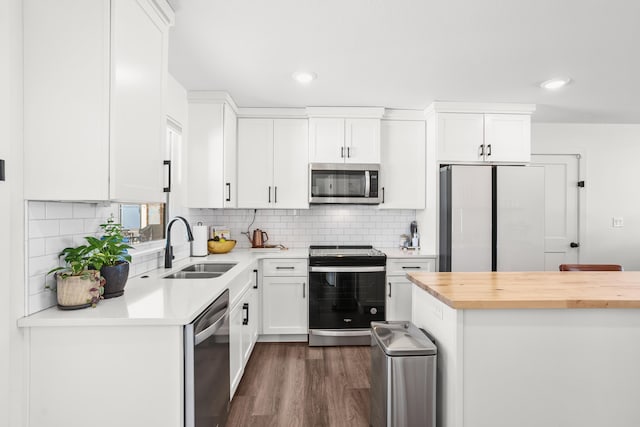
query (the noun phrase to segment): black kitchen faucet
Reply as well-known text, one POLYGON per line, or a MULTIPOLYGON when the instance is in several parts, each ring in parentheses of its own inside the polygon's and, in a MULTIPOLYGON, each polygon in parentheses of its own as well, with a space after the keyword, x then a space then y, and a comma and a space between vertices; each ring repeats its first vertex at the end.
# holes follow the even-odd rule
POLYGON ((187 233, 187 237, 190 242, 194 240, 192 232, 190 226, 188 222, 185 218, 180 216, 177 216, 169 222, 167 229, 166 238, 165 257, 165 261, 164 268, 172 268, 173 253, 173 249, 171 245, 171 228, 174 222, 181 220, 185 224, 187 233))

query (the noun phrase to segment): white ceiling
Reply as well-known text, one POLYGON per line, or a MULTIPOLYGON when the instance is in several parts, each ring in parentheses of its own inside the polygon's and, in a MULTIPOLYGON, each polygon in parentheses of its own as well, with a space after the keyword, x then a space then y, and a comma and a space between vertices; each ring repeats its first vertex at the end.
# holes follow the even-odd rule
POLYGON ((640 123, 640 1, 633 0, 169 0, 176 12, 176 23, 170 33, 169 70, 187 90, 226 90, 241 107, 365 106, 423 109, 433 101, 517 102, 538 104, 534 120, 540 122, 640 123), (545 91, 538 86, 539 82, 557 76, 571 76, 573 84, 555 92, 545 91), (318 74, 318 79, 308 86, 302 86, 291 79, 291 73, 307 69, 318 74))

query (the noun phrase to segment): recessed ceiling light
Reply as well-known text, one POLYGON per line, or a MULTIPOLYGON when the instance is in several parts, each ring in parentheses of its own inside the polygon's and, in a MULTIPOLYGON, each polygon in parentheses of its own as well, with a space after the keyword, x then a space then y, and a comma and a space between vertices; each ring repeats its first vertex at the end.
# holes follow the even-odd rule
POLYGON ((298 83, 305 84, 309 84, 309 83, 317 78, 317 74, 316 74, 312 72, 304 72, 300 71, 302 72, 297 72, 293 73, 292 78, 298 82, 298 83))
POLYGON ((542 88, 550 90, 554 90, 559 89, 565 86, 571 82, 571 79, 567 77, 563 77, 565 78, 555 78, 542 82, 540 85, 542 88))

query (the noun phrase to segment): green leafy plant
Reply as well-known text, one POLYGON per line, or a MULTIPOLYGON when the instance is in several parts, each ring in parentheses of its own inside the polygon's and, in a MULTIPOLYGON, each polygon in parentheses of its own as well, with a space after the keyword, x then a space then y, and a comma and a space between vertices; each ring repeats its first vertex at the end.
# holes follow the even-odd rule
POLYGON ((98 238, 90 236, 85 237, 89 245, 90 250, 89 254, 90 263, 94 268, 99 270, 103 266, 112 266, 124 261, 131 262, 131 256, 127 253, 127 249, 133 248, 124 242, 123 225, 115 223, 113 218, 109 218, 106 224, 100 225, 104 233, 102 237, 98 238))
POLYGON ((55 273, 63 277, 75 276, 90 275, 86 272, 91 264, 90 253, 93 249, 89 246, 85 245, 81 245, 76 247, 67 247, 60 252, 59 257, 63 257, 66 264, 66 267, 57 267, 49 271, 47 274, 55 273))

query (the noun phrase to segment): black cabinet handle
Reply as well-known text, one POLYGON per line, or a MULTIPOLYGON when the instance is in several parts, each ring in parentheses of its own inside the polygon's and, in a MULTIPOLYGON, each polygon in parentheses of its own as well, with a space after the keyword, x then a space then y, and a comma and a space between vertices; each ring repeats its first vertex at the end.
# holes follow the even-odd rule
POLYGON ((347 147, 347 157, 350 158, 350 147, 347 147))
POLYGON ((242 308, 244 312, 243 325, 248 325, 249 321, 249 303, 244 303, 242 307, 242 308))
POLYGON ((229 202, 231 201, 231 183, 226 183, 227 189, 227 196, 226 201, 229 202))
POLYGON ((167 186, 163 188, 163 191, 166 193, 171 191, 171 161, 169 160, 164 160, 163 163, 164 166, 168 166, 167 182, 167 186))
POLYGON ((296 268, 292 266, 276 266, 276 269, 279 270, 293 270, 296 268))
POLYGON ((392 295, 392 284, 393 283, 389 282, 388 281, 389 289, 388 297, 391 297, 392 295))
POLYGON ((383 187, 381 188, 382 192, 382 203, 385 203, 385 187, 383 187))
POLYGON ((484 144, 481 144, 479 147, 479 155, 477 156, 482 157, 484 156, 484 144))
POLYGON ((492 152, 491 148, 491 144, 488 144, 487 147, 487 156, 491 156, 492 152))
POLYGON ((255 282, 253 287, 254 289, 258 289, 258 271, 259 270, 255 269, 253 271, 255 275, 255 282))
POLYGON ((344 147, 341 147, 341 158, 344 158, 344 147))
POLYGON ((403 266, 402 269, 421 269, 421 266, 403 266))
POLYGON ((274 189, 274 203, 277 203, 277 186, 275 186, 274 189))
POLYGON ((571 248, 577 248, 581 245, 579 243, 575 242, 571 242, 570 245, 571 248))
POLYGON ((303 287, 303 299, 306 298, 306 282, 304 282, 302 283, 303 287))
POLYGON ((5 161, 4 159, 0 159, 0 181, 5 181, 5 161))
POLYGON ((271 186, 269 186, 268 189, 268 203, 271 203, 271 186))

